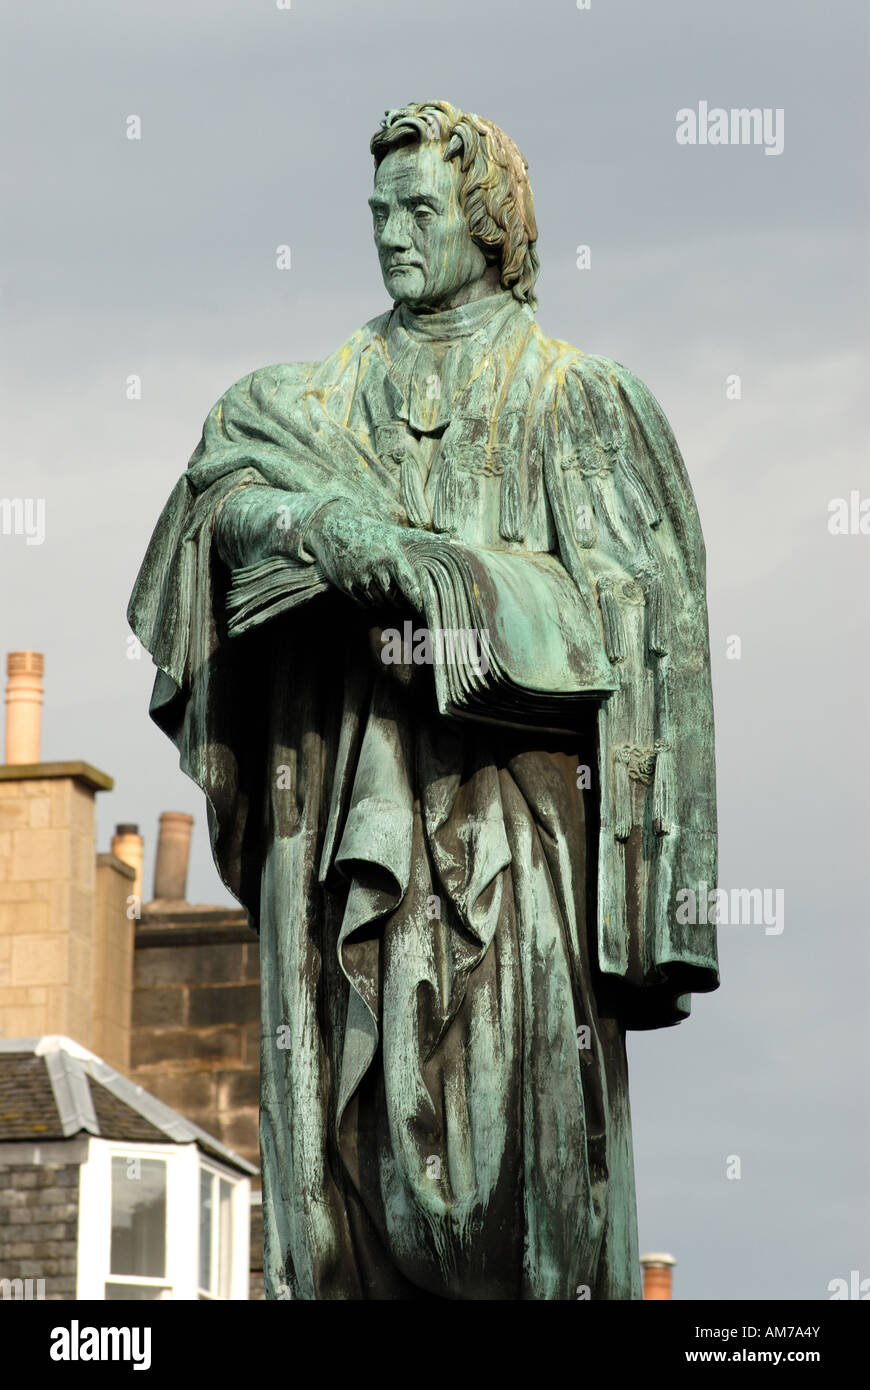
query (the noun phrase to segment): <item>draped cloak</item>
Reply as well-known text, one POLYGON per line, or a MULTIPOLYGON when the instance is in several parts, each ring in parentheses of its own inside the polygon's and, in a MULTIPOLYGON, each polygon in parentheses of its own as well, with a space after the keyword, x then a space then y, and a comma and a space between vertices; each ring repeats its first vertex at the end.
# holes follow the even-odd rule
POLYGON ((554 1299, 639 1297, 625 1029, 669 1026, 688 1016, 690 993, 717 987, 715 926, 678 921, 678 891, 716 885, 716 818, 704 548, 691 489, 675 439, 655 399, 625 367, 542 336, 529 309, 506 293, 426 317, 397 308, 365 325, 324 362, 268 366, 233 385, 210 412, 199 444, 159 519, 129 603, 129 623, 158 666, 150 713, 179 749, 181 767, 204 790, 215 865, 261 935, 261 1132, 267 1293, 305 1299, 554 1299), (230 639, 225 602, 232 568, 244 564, 244 523, 275 498, 284 503, 287 554, 306 565, 305 529, 324 502, 342 498, 369 515, 488 549, 554 554, 572 578, 617 679, 610 698, 577 701, 569 735, 446 720, 435 707, 429 670, 403 681, 371 657, 372 614, 333 592, 230 639))

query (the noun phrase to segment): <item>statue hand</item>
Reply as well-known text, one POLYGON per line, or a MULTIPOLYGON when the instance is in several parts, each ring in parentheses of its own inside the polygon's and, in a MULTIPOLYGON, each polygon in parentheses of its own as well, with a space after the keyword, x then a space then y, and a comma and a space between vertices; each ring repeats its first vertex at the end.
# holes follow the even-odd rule
POLYGON ((307 532, 305 542, 307 548, 317 558, 330 583, 361 604, 383 604, 402 595, 418 610, 423 606, 418 578, 402 547, 404 529, 360 512, 351 504, 335 501, 317 514, 307 532))

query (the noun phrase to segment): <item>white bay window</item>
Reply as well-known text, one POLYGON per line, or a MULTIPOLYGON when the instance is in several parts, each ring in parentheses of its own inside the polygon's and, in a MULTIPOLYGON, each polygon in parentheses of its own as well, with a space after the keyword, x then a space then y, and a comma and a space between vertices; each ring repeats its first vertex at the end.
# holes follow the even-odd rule
POLYGON ((80 1187, 77 1298, 109 1300, 201 1299, 238 1300, 248 1298, 250 1179, 201 1151, 195 1143, 167 1145, 117 1142, 90 1137, 87 1161, 81 1164, 80 1187))

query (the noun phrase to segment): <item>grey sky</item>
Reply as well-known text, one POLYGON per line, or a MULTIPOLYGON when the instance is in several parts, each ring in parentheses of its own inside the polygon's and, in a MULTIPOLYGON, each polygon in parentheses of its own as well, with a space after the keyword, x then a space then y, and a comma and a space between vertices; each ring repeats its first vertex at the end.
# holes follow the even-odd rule
POLYGON ((368 140, 386 107, 440 96, 502 124, 528 158, 540 232, 539 322, 547 333, 626 363, 652 388, 673 424, 692 478, 705 531, 716 706, 722 885, 785 889, 785 932, 721 928, 722 990, 695 1000, 693 1018, 675 1030, 633 1036, 630 1048, 641 1246, 675 1253, 677 1298, 826 1298, 830 1279, 870 1273, 866 1212, 867 1094, 863 1057, 867 966, 866 595, 870 536, 828 534, 828 501, 870 488, 861 404, 867 375, 866 8, 857 3, 594 0, 588 12, 568 0, 419 4, 404 0, 297 0, 284 12, 268 0, 93 0, 87 5, 4 6, 3 377, 4 444, 0 496, 46 498, 46 542, 0 535, 3 593, 2 650, 31 646, 46 653, 45 759, 85 758, 116 777, 116 790, 98 802, 101 848, 117 821, 139 821, 147 840, 149 884, 158 811, 188 809, 197 817, 190 898, 225 901, 208 853, 202 795, 178 772, 175 750, 147 719, 152 663, 127 660, 125 605, 151 529, 215 399, 241 374, 272 361, 322 357, 387 304, 370 238, 368 140), (784 109, 784 149, 676 145, 675 112, 698 105, 784 109), (142 375, 142 401, 124 399, 128 374, 142 375), (275 247, 292 246, 292 271, 275 269, 275 247), (124 138, 128 115, 142 117, 142 141, 124 138), (726 400, 725 378, 741 376, 742 400, 726 400), (742 1179, 725 1179, 727 1156, 741 1156, 742 1179), (591 269, 575 268, 578 244, 591 246, 591 269), (728 636, 741 636, 741 660, 725 659, 728 636))

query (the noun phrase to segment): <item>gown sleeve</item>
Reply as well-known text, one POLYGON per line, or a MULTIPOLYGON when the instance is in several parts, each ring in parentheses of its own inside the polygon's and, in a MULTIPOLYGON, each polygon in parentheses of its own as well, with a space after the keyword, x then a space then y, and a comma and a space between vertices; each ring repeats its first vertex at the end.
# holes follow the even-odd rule
POLYGON ((647 388, 620 364, 569 350, 556 365, 543 423, 545 484, 564 565, 584 590, 597 596, 607 651, 619 686, 598 712, 598 793, 600 818, 597 920, 598 964, 620 995, 628 1027, 647 1028, 678 1022, 689 1013, 689 993, 717 988, 716 929, 701 903, 716 884, 716 815, 713 717, 705 581, 705 552, 696 506, 680 452, 663 412, 647 388))
POLYGON ((216 544, 222 560, 231 569, 243 567, 270 554, 281 553, 300 563, 313 563, 315 557, 305 547, 306 534, 316 517, 324 508, 334 504, 335 498, 306 492, 288 493, 280 489, 253 484, 235 489, 220 504, 216 527, 216 544), (265 545, 271 529, 276 533, 270 547, 265 545))

